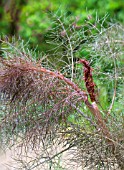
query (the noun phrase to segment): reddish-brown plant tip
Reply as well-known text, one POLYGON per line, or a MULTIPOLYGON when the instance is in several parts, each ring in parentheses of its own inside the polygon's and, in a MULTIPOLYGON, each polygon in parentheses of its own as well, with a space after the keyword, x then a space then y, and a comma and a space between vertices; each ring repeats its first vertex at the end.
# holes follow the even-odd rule
POLYGON ((88 93, 92 102, 96 101, 95 92, 95 88, 94 90, 95 84, 93 81, 92 73, 92 69, 88 61, 84 59, 81 59, 78 61, 84 65, 84 79, 87 90, 88 93))

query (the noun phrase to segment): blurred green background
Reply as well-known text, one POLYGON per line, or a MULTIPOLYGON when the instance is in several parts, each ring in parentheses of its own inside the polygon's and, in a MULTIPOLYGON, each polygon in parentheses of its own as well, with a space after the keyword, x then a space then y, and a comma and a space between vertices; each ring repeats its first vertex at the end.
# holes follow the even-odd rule
POLYGON ((9 36, 16 35, 17 37, 19 36, 26 41, 30 40, 30 46, 34 48, 38 45, 37 50, 46 52, 49 48, 49 47, 50 46, 45 43, 48 32, 49 34, 49 29, 51 29, 53 25, 52 18, 54 13, 55 13, 60 10, 67 16, 71 16, 80 19, 80 24, 82 24, 87 17, 96 17, 97 13, 100 18, 101 18, 105 16, 105 14, 108 14, 114 20, 124 23, 124 0, 60 0, 26 0, 1 0, 0 3, 0 33, 9 36))

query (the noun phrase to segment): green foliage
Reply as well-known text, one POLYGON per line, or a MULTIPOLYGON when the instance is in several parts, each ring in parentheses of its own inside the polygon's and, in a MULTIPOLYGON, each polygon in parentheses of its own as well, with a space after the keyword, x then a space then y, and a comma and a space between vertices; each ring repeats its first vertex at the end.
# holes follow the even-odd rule
POLYGON ((69 15, 72 17, 76 18, 80 18, 79 21, 79 25, 83 24, 85 19, 90 18, 90 20, 94 20, 96 13, 98 13, 100 18, 104 16, 107 12, 112 18, 118 19, 118 21, 124 22, 124 17, 123 19, 124 12, 123 8, 124 4, 123 0, 115 1, 117 0, 107 0, 106 3, 103 1, 90 0, 84 1, 76 0, 72 1, 64 0, 63 1, 57 0, 50 0, 52 1, 44 0, 46 1, 38 0, 34 1, 32 0, 28 1, 28 2, 24 0, 23 1, 17 0, 18 1, 12 0, 7 0, 6 2, 2 1, 1 0, 0 17, 1 21, 0 26, 0 32, 4 34, 11 34, 11 30, 16 28, 10 26, 14 22, 17 26, 16 30, 13 30, 17 36, 20 36, 26 41, 30 40, 30 43, 31 47, 36 47, 38 44, 38 50, 48 52, 46 51, 50 48, 45 44, 47 32, 48 33, 49 33, 49 29, 55 24, 52 22, 53 18, 53 13, 60 12, 61 10, 64 15, 65 13, 67 17, 69 15), (17 19, 16 15, 18 15, 17 19))

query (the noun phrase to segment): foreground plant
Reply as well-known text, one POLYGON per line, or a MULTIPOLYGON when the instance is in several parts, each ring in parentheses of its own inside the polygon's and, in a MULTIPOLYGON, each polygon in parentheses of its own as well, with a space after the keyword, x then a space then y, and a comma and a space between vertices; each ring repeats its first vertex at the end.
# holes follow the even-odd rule
MULTIPOLYGON (((117 79, 122 76, 121 72, 119 73, 117 67, 118 62, 114 54, 114 48, 109 45, 113 44, 111 39, 107 39, 104 48, 110 48, 110 53, 113 49, 112 58, 114 65, 110 71, 109 74, 114 70, 110 76, 115 75, 115 80, 113 76, 115 82, 114 86, 114 94, 111 101, 110 107, 106 110, 101 107, 102 103, 98 102, 96 91, 95 92, 96 84, 93 78, 93 71, 96 76, 94 76, 96 81, 100 76, 101 72, 91 68, 90 62, 84 57, 77 62, 78 70, 74 71, 74 58, 75 50, 71 41, 74 37, 66 31, 66 29, 59 19, 58 21, 63 30, 60 31, 60 37, 65 38, 63 46, 67 43, 69 43, 67 50, 70 48, 71 71, 70 72, 71 77, 68 78, 63 74, 56 70, 51 66, 46 63, 47 59, 35 60, 32 56, 31 52, 24 48, 23 42, 10 42, 7 40, 1 40, 4 47, 5 45, 3 56, 0 60, 0 76, 1 108, 1 120, 0 124, 1 136, 1 141, 5 146, 10 145, 12 141, 19 146, 23 146, 36 151, 38 155, 30 161, 26 163, 21 156, 20 160, 21 166, 26 169, 27 168, 33 169, 44 164, 44 162, 52 162, 54 165, 56 161, 54 158, 63 153, 63 152, 76 147, 78 151, 76 156, 74 156, 75 161, 80 160, 79 165, 84 164, 89 165, 89 168, 99 167, 111 168, 111 162, 114 166, 118 164, 120 169, 124 169, 124 160, 123 153, 124 149, 123 142, 123 134, 120 141, 120 136, 123 132, 123 117, 119 116, 117 117, 113 116, 112 110, 115 100, 117 88, 117 79), (56 153, 51 152, 52 145, 61 145, 65 148, 56 153), (84 69, 83 73, 84 75, 84 79, 79 75, 82 70, 82 66, 84 69), (83 88, 79 83, 84 83, 83 88), (117 78, 117 72, 120 74, 117 78), (64 35, 61 35, 64 30, 64 35), (65 41, 67 37, 67 42, 65 41), (90 156, 88 157, 88 152, 90 156)), ((87 50, 89 48, 93 57, 91 60, 96 60, 99 50, 97 51, 97 55, 92 52, 92 48, 97 49, 94 46, 95 42, 88 43, 87 50)), ((104 30, 100 36, 95 37, 99 43, 100 48, 102 48, 102 42, 101 38, 107 38, 107 33, 108 29, 104 36, 104 30)), ((103 83, 108 75, 103 69, 103 72, 106 76, 103 83)), ((109 61, 105 57, 102 62, 109 61)), ((104 49, 102 49, 103 55, 104 53, 104 49)), ((67 56, 69 55, 66 51, 67 56)))

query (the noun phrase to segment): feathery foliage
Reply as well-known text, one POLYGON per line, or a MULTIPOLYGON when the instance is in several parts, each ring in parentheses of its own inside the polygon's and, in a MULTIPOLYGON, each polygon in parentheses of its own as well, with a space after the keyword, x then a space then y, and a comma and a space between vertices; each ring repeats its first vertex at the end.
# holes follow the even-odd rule
POLYGON ((60 154, 68 150, 74 149, 72 160, 78 162, 79 166, 95 169, 101 167, 110 169, 119 166, 122 170, 124 166, 124 160, 123 156, 124 148, 124 126, 123 103, 122 105, 123 97, 123 41, 122 34, 124 30, 123 26, 115 24, 111 25, 106 29, 99 19, 92 25, 89 20, 86 23, 86 29, 82 26, 78 27, 77 23, 72 22, 69 26, 59 17, 51 35, 53 35, 51 42, 54 42, 53 55, 56 56, 60 55, 60 59, 55 64, 50 62, 52 61, 49 56, 41 57, 34 57, 35 53, 29 50, 22 40, 15 41, 14 38, 10 41, 5 37, 1 39, 3 56, 0 59, 0 81, 1 103, 0 131, 1 143, 6 147, 13 145, 24 148, 24 151, 28 158, 31 149, 34 155, 26 163, 24 155, 19 152, 17 160, 20 162, 20 169, 32 169, 44 167, 44 163, 51 162, 54 166, 57 162, 60 154), (82 68, 82 64, 78 62, 79 57, 81 62, 87 61, 90 74, 83 73, 82 68), (63 61, 63 67, 56 71, 56 64, 63 61), (97 100, 96 101, 97 93, 94 88, 101 90, 97 100), (53 152, 54 147, 61 145, 62 148, 53 152), (93 69, 91 74, 91 64, 93 69))

